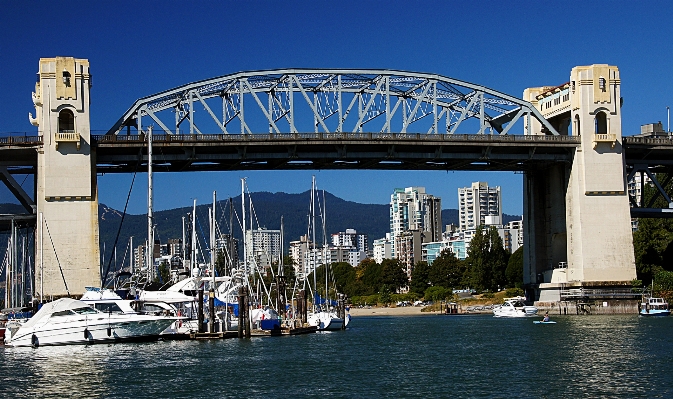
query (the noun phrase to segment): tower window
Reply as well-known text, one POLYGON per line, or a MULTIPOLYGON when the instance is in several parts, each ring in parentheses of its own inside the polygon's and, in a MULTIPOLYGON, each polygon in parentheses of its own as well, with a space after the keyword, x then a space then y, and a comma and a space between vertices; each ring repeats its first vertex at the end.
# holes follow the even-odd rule
POLYGON ((603 112, 598 112, 595 117, 595 134, 607 134, 607 118, 605 113, 603 112))
POLYGON ((572 92, 575 93, 576 85, 575 81, 572 81, 572 92))
POLYGON ((67 86, 69 87, 71 84, 71 73, 64 69, 62 75, 63 83, 67 86))
POLYGON ((599 89, 604 92, 606 91, 606 79, 604 77, 600 77, 599 80, 599 89))
POLYGON ((63 109, 59 114, 58 121, 59 133, 70 133, 75 132, 74 119, 74 115, 72 111, 68 109, 63 109))

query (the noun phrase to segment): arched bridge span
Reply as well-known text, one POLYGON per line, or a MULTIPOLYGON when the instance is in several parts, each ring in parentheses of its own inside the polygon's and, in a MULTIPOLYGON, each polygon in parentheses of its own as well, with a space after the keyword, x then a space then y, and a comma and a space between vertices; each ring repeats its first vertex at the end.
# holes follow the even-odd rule
POLYGON ((513 127, 521 120, 525 128, 531 126, 530 118, 540 122, 544 134, 559 135, 536 108, 528 102, 486 87, 434 74, 388 70, 334 69, 282 69, 264 71, 242 72, 191 83, 137 100, 106 134, 132 133, 131 128, 141 132, 144 125, 153 124, 168 134, 178 135, 182 134, 329 133, 356 133, 497 134, 515 134, 513 127))

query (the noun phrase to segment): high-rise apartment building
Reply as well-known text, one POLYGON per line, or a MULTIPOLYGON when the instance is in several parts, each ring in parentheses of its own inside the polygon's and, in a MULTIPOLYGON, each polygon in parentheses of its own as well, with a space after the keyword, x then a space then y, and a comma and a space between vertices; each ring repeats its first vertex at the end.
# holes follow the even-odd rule
POLYGON ((441 198, 426 193, 424 187, 409 187, 407 188, 396 188, 391 196, 390 209, 390 224, 392 248, 392 256, 398 259, 397 250, 396 238, 405 232, 410 231, 424 232, 427 241, 436 241, 441 240, 442 225, 441 220, 441 198))
MULTIPOLYGON (((340 251, 332 251, 339 254, 344 251, 344 255, 339 255, 333 258, 335 259, 339 259, 338 262, 347 262, 354 267, 358 265, 367 256, 368 244, 368 236, 365 234, 357 234, 356 229, 346 229, 346 231, 332 234, 332 245, 340 251)), ((335 261, 331 259, 330 263, 335 263, 335 261)))
POLYGON ((257 268, 267 268, 279 260, 281 252, 280 241, 280 230, 270 230, 262 228, 246 231, 245 242, 246 257, 248 262, 256 262, 257 268))
POLYGON ((459 210, 459 226, 461 231, 473 230, 482 225, 502 225, 501 186, 489 187, 487 182, 473 182, 471 187, 458 188, 459 210))

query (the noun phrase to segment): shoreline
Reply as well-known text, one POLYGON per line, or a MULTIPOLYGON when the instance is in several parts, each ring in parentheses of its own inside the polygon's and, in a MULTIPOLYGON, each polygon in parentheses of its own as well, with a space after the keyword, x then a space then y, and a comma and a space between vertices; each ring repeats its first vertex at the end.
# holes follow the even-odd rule
POLYGON ((369 316, 401 316, 424 315, 437 315, 442 313, 440 311, 428 312, 422 312, 423 307, 406 306, 408 307, 382 307, 360 308, 352 307, 349 312, 352 317, 369 316))

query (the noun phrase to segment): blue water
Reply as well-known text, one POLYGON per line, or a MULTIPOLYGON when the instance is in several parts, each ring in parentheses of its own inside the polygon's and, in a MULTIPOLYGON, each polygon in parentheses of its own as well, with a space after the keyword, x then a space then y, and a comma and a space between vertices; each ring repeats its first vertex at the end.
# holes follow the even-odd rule
POLYGON ((531 319, 497 319, 490 316, 435 316, 357 317, 348 331, 289 337, 254 338, 249 340, 181 341, 129 344, 27 348, 0 348, 0 396, 24 398, 88 397, 92 398, 219 397, 248 398, 269 397, 400 397, 597 398, 673 398, 673 318, 640 318, 633 316, 556 316, 556 325, 534 325, 531 319))

